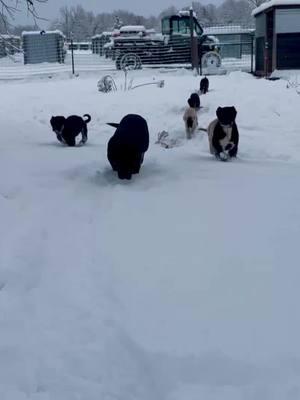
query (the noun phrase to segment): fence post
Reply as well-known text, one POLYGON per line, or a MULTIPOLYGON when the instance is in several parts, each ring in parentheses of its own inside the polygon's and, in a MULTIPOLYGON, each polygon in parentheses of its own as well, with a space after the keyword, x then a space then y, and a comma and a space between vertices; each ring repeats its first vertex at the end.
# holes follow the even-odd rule
POLYGON ((73 39, 73 35, 71 31, 70 39, 71 47, 71 51, 72 67, 72 74, 75 75, 74 57, 73 39))
POLYGON ((254 62, 253 64, 254 58, 254 43, 255 37, 252 37, 251 44, 251 72, 253 75, 254 70, 253 66, 254 62))
POLYGON ((198 47, 198 41, 197 37, 194 37, 194 16, 193 9, 191 6, 190 11, 190 25, 191 45, 191 58, 192 70, 196 69, 197 70, 197 74, 199 74, 199 70, 198 47))
POLYGON ((202 44, 200 47, 199 62, 200 60, 200 74, 202 77, 202 54, 203 56, 202 49, 202 44))

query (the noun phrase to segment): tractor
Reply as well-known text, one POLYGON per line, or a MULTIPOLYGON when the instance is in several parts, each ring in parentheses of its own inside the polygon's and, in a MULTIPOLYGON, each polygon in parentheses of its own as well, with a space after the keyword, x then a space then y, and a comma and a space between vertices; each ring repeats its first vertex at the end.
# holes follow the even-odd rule
MULTIPOLYGON (((126 68, 135 69, 139 69, 144 65, 185 64, 191 64, 191 19, 189 11, 182 11, 175 15, 164 17, 161 22, 162 34, 147 34, 146 30, 142 30, 131 35, 122 35, 122 27, 120 36, 115 37, 110 45, 116 64, 117 69, 122 69, 126 68)), ((193 13, 193 25, 194 35, 197 39, 198 55, 199 66, 202 58, 202 66, 207 67, 212 66, 215 68, 221 66, 221 58, 219 54, 218 41, 215 37, 211 36, 205 35, 202 28, 197 19, 195 13, 193 13)))

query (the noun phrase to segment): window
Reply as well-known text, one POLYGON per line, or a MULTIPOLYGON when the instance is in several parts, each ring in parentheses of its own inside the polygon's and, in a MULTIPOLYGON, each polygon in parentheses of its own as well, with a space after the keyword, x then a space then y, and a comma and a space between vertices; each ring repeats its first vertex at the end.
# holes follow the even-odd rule
POLYGON ((182 34, 190 34, 190 21, 188 19, 184 18, 183 18, 178 21, 179 33, 182 34))
POLYGON ((162 32, 165 36, 166 35, 170 34, 170 21, 168 17, 162 19, 162 32))

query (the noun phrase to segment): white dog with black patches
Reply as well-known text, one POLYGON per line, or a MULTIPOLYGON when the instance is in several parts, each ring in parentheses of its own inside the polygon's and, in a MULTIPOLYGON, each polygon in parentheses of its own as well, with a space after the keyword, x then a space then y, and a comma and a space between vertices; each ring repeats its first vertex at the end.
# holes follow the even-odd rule
POLYGON ((226 161, 232 157, 236 157, 238 152, 239 138, 239 133, 236 122, 235 123, 237 112, 234 106, 230 107, 219 107, 216 111, 217 119, 213 120, 208 127, 207 131, 209 143, 210 153, 216 156, 216 158, 222 161, 226 161))

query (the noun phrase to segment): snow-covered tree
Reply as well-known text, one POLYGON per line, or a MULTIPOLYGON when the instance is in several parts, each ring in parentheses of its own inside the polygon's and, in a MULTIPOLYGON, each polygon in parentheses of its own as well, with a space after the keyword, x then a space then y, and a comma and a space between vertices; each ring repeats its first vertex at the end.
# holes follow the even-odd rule
POLYGON ((5 17, 3 15, 0 19, 0 33, 5 33, 7 30, 7 21, 5 17))
POLYGON ((253 21, 251 15, 251 8, 248 0, 225 0, 218 8, 217 12, 218 16, 218 22, 224 24, 241 24, 239 23, 246 24, 250 25, 253 21))
POLYGON ((18 25, 14 27, 13 28, 11 31, 12 34, 19 36, 21 36, 22 32, 25 31, 32 31, 40 29, 35 25, 18 25))
POLYGON ((115 17, 115 21, 113 27, 116 30, 120 29, 123 26, 123 22, 120 17, 116 15, 115 17))

